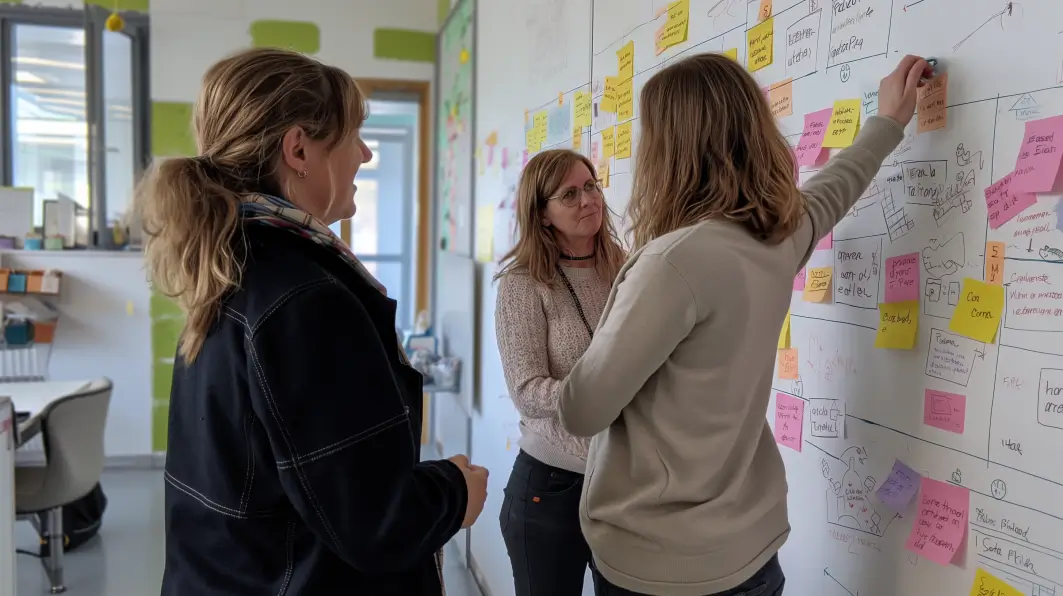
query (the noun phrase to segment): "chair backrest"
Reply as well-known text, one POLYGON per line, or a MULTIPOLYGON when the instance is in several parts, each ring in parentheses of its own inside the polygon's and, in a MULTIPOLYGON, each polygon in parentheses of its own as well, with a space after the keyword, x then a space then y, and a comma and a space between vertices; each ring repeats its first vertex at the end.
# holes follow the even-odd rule
POLYGON ((94 382, 78 393, 66 397, 50 405, 42 414, 42 429, 47 455, 47 473, 42 487, 37 498, 45 500, 53 507, 68 504, 89 493, 99 480, 104 464, 104 433, 113 385, 109 379, 104 378, 94 382))

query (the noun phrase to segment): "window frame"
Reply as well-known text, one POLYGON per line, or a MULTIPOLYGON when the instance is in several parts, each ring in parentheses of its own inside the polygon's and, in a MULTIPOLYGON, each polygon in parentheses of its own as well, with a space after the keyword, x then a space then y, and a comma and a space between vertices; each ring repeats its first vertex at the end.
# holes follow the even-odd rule
MULTIPOLYGON (((62 27, 85 30, 85 52, 87 151, 89 190, 89 244, 86 249, 115 249, 112 228, 107 225, 106 166, 106 126, 103 72, 103 35, 106 30, 105 23, 112 11, 91 4, 80 8, 61 8, 0 4, 0 186, 11 186, 13 182, 14 131, 12 127, 14 105, 12 101, 14 30, 19 25, 62 27)), ((134 126, 134 175, 137 182, 151 161, 150 148, 151 102, 150 93, 150 20, 148 15, 134 12, 120 12, 126 24, 121 32, 132 39, 132 106, 134 126)))

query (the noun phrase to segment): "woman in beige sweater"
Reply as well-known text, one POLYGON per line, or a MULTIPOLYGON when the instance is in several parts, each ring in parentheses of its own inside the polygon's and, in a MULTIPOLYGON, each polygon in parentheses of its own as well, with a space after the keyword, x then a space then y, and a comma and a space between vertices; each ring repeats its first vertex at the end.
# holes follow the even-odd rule
POLYGON ((506 489, 499 521, 512 565, 516 595, 580 596, 591 553, 581 533, 578 510, 589 440, 573 437, 561 428, 557 414, 560 384, 589 344, 607 296, 623 258, 594 167, 586 157, 568 150, 549 150, 534 156, 522 173, 517 195, 517 222, 519 238, 515 247, 502 260, 496 310, 496 334, 507 385, 521 418, 520 448, 506 489))
POLYGON ((862 121, 858 138, 798 191, 791 153, 756 82, 738 63, 722 55, 704 54, 680 61, 655 74, 641 89, 641 131, 630 208, 636 251, 619 272, 591 344, 561 387, 560 416, 564 427, 576 436, 593 436, 580 515, 582 527, 593 552, 595 591, 600 596, 782 595, 784 579, 776 554, 789 535, 783 462, 766 419, 778 335, 790 302, 792 280, 818 243, 841 219, 868 186, 912 119, 920 79, 930 70, 925 61, 909 55, 879 87, 879 114, 862 121))

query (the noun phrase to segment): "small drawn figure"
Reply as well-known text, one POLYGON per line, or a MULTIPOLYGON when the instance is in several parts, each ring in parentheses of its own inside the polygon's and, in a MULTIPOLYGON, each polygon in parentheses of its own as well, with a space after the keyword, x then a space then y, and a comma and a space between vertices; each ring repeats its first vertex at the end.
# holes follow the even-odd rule
POLYGON ((1053 247, 1046 246, 1044 248, 1040 249, 1038 254, 1043 260, 1051 262, 1063 262, 1063 251, 1053 247))
POLYGON ((965 149, 963 143, 958 143, 956 150, 957 164, 962 167, 970 165, 973 163, 973 156, 978 156, 978 169, 980 170, 984 168, 984 162, 981 151, 977 151, 973 155, 971 151, 965 149))
POLYGON ((991 484, 991 493, 993 497, 999 500, 1003 499, 1006 495, 1007 490, 1006 485, 1004 481, 1000 479, 995 479, 991 484))
POLYGON ((962 474, 961 470, 957 469, 952 473, 952 481, 957 484, 962 484, 962 474))

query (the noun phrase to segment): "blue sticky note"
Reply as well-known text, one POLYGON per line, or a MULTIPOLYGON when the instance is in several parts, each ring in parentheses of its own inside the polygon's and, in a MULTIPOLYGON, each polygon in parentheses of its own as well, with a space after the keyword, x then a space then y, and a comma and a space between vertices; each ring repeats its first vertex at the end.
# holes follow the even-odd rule
POLYGON ((891 472, 887 478, 880 486, 876 492, 877 497, 886 505, 897 512, 905 511, 920 488, 921 475, 916 472, 899 460, 896 460, 891 472))

